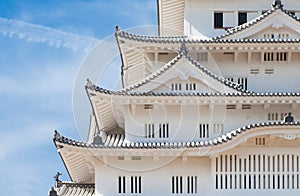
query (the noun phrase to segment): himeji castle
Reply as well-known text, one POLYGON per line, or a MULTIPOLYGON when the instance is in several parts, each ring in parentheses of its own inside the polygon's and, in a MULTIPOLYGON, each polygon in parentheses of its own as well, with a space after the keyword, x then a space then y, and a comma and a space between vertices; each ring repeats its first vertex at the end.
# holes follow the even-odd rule
POLYGON ((249 195, 296 196, 300 194, 300 21, 300 0, 250 0, 157 0, 159 29, 158 36, 149 36, 133 34, 116 27, 115 35, 122 60, 121 71, 122 89, 116 90, 105 89, 88 79, 85 88, 92 110, 87 141, 75 141, 56 132, 53 140, 72 182, 61 182, 57 173, 55 186, 50 189, 49 196, 104 196, 131 195, 160 196, 185 195, 218 196, 249 195))

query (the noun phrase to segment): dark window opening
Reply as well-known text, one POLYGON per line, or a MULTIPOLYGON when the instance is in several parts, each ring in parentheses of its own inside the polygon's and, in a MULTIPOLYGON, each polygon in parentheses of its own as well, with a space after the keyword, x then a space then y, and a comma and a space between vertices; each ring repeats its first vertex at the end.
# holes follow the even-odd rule
POLYGON ((239 12, 238 15, 238 25, 241 25, 247 22, 247 13, 245 12, 239 12))
POLYGON ((214 13, 214 28, 223 28, 223 13, 219 13, 221 12, 217 13, 214 13))

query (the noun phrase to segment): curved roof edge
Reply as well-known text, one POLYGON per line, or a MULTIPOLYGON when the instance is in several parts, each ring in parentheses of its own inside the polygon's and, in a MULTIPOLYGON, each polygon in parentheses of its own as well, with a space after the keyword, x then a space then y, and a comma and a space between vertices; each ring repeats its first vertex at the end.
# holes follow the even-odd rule
MULTIPOLYGON (((222 39, 228 36, 234 34, 232 33, 227 33, 223 35, 216 37, 208 39, 199 39, 193 38, 186 36, 148 36, 129 33, 122 30, 119 30, 115 32, 116 39, 121 38, 134 41, 143 42, 165 44, 176 44, 184 43, 188 44, 199 43, 205 44, 222 43, 276 43, 300 43, 300 39, 260 39, 262 38, 254 39, 222 39)), ((230 31, 234 31, 235 28, 239 29, 243 25, 227 30, 230 31)), ((250 23, 251 21, 247 22, 250 23)), ((269 12, 265 13, 266 14, 269 12)))
MULTIPOLYGON (((239 135, 241 135, 251 130, 254 130, 259 128, 270 127, 296 127, 300 128, 300 122, 268 122, 264 123, 259 123, 247 125, 227 133, 217 138, 198 142, 190 141, 192 142, 155 142, 151 143, 147 142, 131 142, 124 139, 122 141, 106 142, 104 143, 111 144, 120 144, 118 145, 105 145, 89 144, 85 142, 78 141, 70 139, 66 137, 62 136, 58 133, 56 133, 53 139, 55 143, 60 143, 65 144, 76 147, 87 148, 113 149, 149 149, 147 148, 154 149, 169 149, 188 148, 211 147, 221 145, 229 142, 239 135)), ((111 136, 110 139, 115 137, 111 136)), ((120 138, 125 138, 123 137, 117 137, 120 138)))
POLYGON ((84 88, 107 95, 126 96, 141 96, 145 97, 150 96, 148 97, 157 96, 155 97, 164 96, 171 96, 169 97, 178 96, 188 96, 215 97, 300 97, 300 92, 291 93, 287 92, 270 93, 268 92, 264 93, 248 92, 226 93, 210 93, 190 92, 139 92, 132 92, 121 90, 111 90, 100 87, 93 84, 89 84, 84 88))

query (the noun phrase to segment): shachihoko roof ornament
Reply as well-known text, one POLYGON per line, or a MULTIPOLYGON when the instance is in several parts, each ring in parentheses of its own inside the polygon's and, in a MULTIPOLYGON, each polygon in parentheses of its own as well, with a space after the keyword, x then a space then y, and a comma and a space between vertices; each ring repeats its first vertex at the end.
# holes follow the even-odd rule
POLYGON ((278 8, 283 9, 283 6, 285 5, 283 5, 281 0, 275 0, 272 6, 274 7, 272 8, 278 8))

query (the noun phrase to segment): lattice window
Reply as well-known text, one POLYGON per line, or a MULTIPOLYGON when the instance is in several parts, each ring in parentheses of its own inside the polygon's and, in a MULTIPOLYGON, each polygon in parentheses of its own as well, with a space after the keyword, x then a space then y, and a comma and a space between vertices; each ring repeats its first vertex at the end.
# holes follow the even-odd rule
POLYGON ((224 154, 226 155, 221 155, 213 159, 213 164, 215 164, 214 177, 215 189, 236 189, 245 190, 268 189, 278 190, 299 189, 300 183, 300 167, 299 156, 294 154, 276 154, 278 155, 270 154, 257 154, 245 155, 241 156, 233 154, 224 154))
POLYGON ((119 176, 118 179, 118 193, 126 193, 126 177, 124 176, 119 176))
POLYGON ((266 138, 264 137, 256 137, 255 140, 255 145, 258 146, 265 146, 266 144, 266 138))
POLYGON ((284 112, 282 113, 278 113, 274 112, 276 113, 268 113, 268 120, 271 121, 280 121, 278 120, 283 121, 285 117, 285 115, 286 117, 288 113, 284 112))
POLYGON ((190 90, 196 90, 196 83, 186 83, 185 87, 186 85, 186 89, 187 91, 190 90))
POLYGON ((202 123, 200 124, 199 125, 199 137, 202 138, 209 138, 209 124, 207 123, 202 123))
POLYGON ((208 53, 206 52, 200 52, 202 53, 197 53, 197 61, 202 62, 207 62, 208 60, 208 53))
POLYGON ((172 83, 171 86, 171 90, 177 91, 181 91, 182 89, 182 84, 180 83, 172 83))
POLYGON ((287 59, 288 53, 286 52, 265 52, 264 55, 264 61, 267 62, 273 61, 274 63, 274 61, 278 62, 282 62, 287 61, 287 59))
POLYGON ((144 126, 145 130, 145 138, 154 138, 154 132, 155 132, 154 128, 154 124, 145 124, 145 128, 144 126))
POLYGON ((278 33, 278 38, 281 39, 289 39, 289 34, 284 33, 280 33, 279 35, 278 33))
POLYGON ((169 124, 167 123, 161 123, 163 124, 159 124, 159 138, 169 138, 169 124))
POLYGON ((172 180, 171 184, 172 194, 182 194, 183 192, 183 177, 181 176, 172 176, 172 180))
POLYGON ((131 189, 130 193, 141 193, 142 191, 142 181, 141 176, 131 176, 130 179, 130 191, 131 189))
POLYGON ((187 191, 187 194, 196 194, 197 192, 197 176, 187 176, 186 186, 187 188, 186 187, 187 191))
POLYGON ((246 77, 235 77, 227 76, 229 77, 225 77, 225 79, 231 82, 234 82, 240 85, 240 89, 241 88, 245 90, 247 90, 248 86, 248 78, 246 77))
POLYGON ((222 123, 214 123, 213 126, 213 133, 216 134, 220 134, 224 132, 224 124, 222 123))
POLYGON ((275 35, 273 34, 264 34, 264 38, 267 39, 271 39, 275 38, 275 35))

